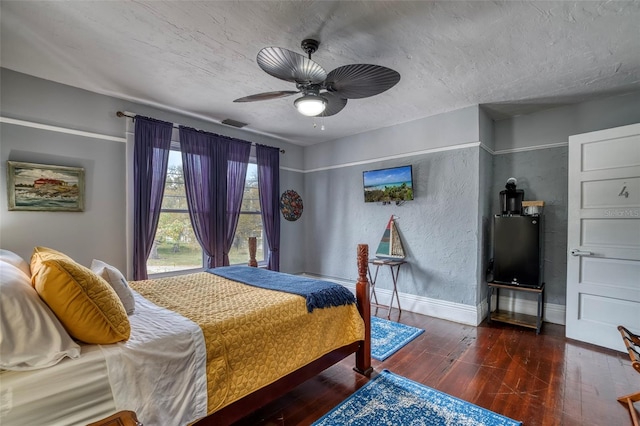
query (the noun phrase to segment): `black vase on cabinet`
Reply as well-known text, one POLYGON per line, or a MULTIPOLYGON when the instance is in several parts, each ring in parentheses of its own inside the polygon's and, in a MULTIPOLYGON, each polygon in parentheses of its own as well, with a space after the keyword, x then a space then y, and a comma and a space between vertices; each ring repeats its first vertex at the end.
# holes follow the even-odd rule
POLYGON ((542 286, 543 280, 543 240, 542 216, 538 215, 530 216, 512 216, 496 215, 494 219, 493 236, 493 282, 503 284, 532 288, 538 288, 542 286))

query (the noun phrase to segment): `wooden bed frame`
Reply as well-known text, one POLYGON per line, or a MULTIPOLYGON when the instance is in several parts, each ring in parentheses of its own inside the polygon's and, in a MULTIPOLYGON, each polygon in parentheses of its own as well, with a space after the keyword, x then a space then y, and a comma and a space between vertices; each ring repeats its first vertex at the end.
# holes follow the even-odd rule
POLYGON ((239 420, 270 402, 278 398, 309 379, 317 375, 329 367, 339 362, 351 354, 355 352, 355 371, 368 377, 372 371, 371 362, 371 351, 369 283, 367 278, 368 258, 368 244, 359 244, 357 250, 358 279, 356 285, 356 296, 359 312, 365 323, 365 339, 337 349, 296 370, 273 383, 254 392, 194 423, 194 426, 217 426, 228 425, 239 420))

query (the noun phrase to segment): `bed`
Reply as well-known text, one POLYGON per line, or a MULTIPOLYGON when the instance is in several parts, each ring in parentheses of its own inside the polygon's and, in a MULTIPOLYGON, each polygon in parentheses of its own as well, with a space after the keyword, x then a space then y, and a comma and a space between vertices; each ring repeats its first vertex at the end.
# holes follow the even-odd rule
MULTIPOLYGON (((368 284, 366 277, 367 247, 361 244, 357 252, 359 278, 356 287, 357 304, 341 304, 319 307, 307 297, 244 283, 210 272, 128 283, 136 311, 126 314, 130 328, 128 339, 106 344, 79 343, 75 338, 65 355, 43 368, 0 370, 0 423, 4 425, 21 424, 85 424, 107 417, 119 410, 133 410, 144 425, 190 424, 196 420, 198 425, 218 425, 231 424, 355 352, 355 371, 367 375, 371 372, 368 284)), ((46 291, 38 291, 39 297, 46 302, 59 320, 61 316, 47 298, 46 291)), ((72 328, 61 319, 66 330, 72 328)), ((115 330, 122 335, 127 330, 115 330)))

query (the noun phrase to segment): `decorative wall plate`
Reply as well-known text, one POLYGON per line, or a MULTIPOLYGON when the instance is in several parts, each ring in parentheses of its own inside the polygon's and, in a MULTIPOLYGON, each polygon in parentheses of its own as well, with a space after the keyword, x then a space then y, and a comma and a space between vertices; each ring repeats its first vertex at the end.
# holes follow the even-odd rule
POLYGON ((302 200, 300 196, 296 191, 292 190, 287 190, 281 195, 280 202, 280 209, 284 218, 289 221, 295 221, 301 217, 303 209, 303 204, 302 200))

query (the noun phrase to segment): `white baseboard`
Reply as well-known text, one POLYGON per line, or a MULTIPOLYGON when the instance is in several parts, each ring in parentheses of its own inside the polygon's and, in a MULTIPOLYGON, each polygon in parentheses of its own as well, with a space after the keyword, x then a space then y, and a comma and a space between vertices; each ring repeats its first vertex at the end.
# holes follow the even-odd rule
MULTIPOLYGON (((476 306, 462 304, 399 292, 400 306, 404 310, 469 325, 476 326, 482 322, 487 314, 487 308, 486 298, 476 306)), ((533 300, 526 300, 508 295, 500 295, 500 307, 518 313, 536 315, 537 311, 537 302, 533 300)), ((564 305, 544 303, 543 321, 563 325, 565 324, 565 314, 566 310, 564 305)), ((355 293, 355 282, 310 274, 301 274, 311 277, 339 283, 355 293)), ((392 290, 376 288, 376 294, 380 303, 388 304, 391 299, 392 290)))
MULTIPOLYGON (((478 315, 474 306, 462 304, 399 292, 400 305, 403 310, 447 320, 469 325, 476 326, 483 320, 477 321, 478 315)), ((355 283, 349 281, 309 274, 303 274, 303 275, 328 281, 336 282, 348 288, 355 293, 355 283)), ((387 289, 376 288, 376 293, 378 300, 381 304, 388 304, 391 299, 392 291, 387 289)), ((394 307, 398 307, 397 306, 394 300, 394 307)))

